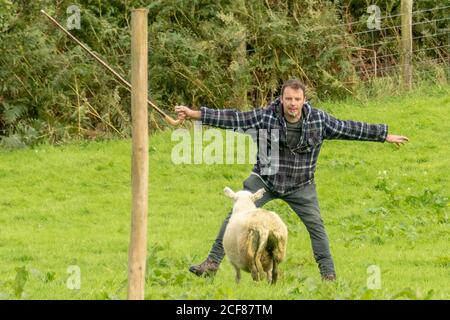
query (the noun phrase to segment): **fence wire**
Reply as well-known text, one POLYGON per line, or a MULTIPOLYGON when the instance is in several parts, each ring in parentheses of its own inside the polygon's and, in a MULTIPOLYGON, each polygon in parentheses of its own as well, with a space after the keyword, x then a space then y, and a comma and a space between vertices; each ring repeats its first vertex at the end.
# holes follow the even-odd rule
MULTIPOLYGON (((350 42, 356 45, 346 47, 352 57, 351 59, 355 75, 364 81, 369 81, 378 77, 401 74, 402 68, 406 66, 403 59, 401 30, 402 26, 398 24, 377 29, 373 29, 351 33, 342 36, 344 41, 350 42), (375 40, 371 43, 366 42, 370 36, 375 40)), ((413 32, 411 38, 413 45, 411 60, 411 65, 414 75, 423 74, 424 69, 430 73, 435 73, 439 70, 444 70, 445 77, 449 78, 450 53, 449 55, 450 39, 450 29, 447 21, 450 20, 450 17, 445 10, 450 8, 450 6, 444 6, 430 9, 413 11, 411 27, 413 32), (441 10, 440 15, 430 19, 420 20, 419 13, 429 12, 441 10), (433 69, 431 66, 437 66, 433 69)), ((382 17, 381 19, 393 18, 402 16, 402 14, 395 14, 382 17)), ((337 25, 329 28, 335 28, 343 25, 337 25)), ((358 23, 366 23, 366 21, 358 21, 358 23)))
MULTIPOLYGON (((362 24, 367 24, 367 20, 363 20, 365 21, 357 21, 329 26, 319 26, 312 31, 317 31, 327 29, 335 29, 343 26, 346 27, 362 24)), ((412 13, 413 17, 416 14, 426 12, 448 9, 450 8, 450 6, 443 6, 445 7, 440 7, 421 10, 413 11, 412 13)), ((402 14, 396 14, 392 15, 388 15, 380 17, 380 21, 396 17, 400 17, 404 15, 402 14)))

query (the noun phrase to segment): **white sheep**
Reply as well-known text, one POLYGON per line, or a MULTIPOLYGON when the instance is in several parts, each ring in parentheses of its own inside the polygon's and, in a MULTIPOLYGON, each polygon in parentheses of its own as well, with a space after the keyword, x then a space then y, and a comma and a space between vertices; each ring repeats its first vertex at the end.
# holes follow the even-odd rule
POLYGON ((223 241, 225 253, 236 271, 236 282, 239 283, 240 279, 240 270, 251 272, 253 280, 258 281, 263 279, 266 274, 269 283, 276 284, 278 273, 278 264, 284 260, 286 252, 288 234, 287 227, 278 215, 274 212, 262 209, 256 207, 255 202, 263 196, 265 190, 261 189, 253 194, 248 191, 242 191, 234 192, 227 187, 223 190, 226 195, 234 200, 234 204, 231 216, 225 232, 223 241))

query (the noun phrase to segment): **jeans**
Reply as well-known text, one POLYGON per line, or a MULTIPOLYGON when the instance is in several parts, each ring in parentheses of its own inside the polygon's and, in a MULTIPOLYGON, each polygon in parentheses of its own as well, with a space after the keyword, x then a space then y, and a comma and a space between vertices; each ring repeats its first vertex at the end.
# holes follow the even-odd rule
MULTIPOLYGON (((315 260, 317 263, 322 276, 326 275, 335 274, 334 264, 330 252, 328 239, 320 213, 316 190, 314 182, 292 193, 282 196, 275 195, 269 191, 261 179, 255 175, 251 175, 243 182, 243 189, 254 192, 262 188, 266 190, 263 197, 255 202, 258 208, 270 201, 274 199, 282 199, 290 206, 299 217, 305 225, 309 233, 315 260)), ((230 212, 223 222, 219 232, 209 254, 209 258, 219 263, 223 260, 225 254, 223 246, 223 237, 232 212, 230 212)))

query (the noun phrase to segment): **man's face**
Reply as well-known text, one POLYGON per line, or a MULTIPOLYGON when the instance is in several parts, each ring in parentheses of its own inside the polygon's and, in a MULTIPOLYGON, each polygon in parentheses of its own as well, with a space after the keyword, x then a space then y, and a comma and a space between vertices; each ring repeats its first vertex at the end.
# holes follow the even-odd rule
POLYGON ((301 117, 301 113, 302 107, 304 103, 304 93, 302 89, 295 89, 290 87, 286 87, 281 98, 281 101, 283 106, 284 116, 287 121, 292 122, 297 122, 301 117))

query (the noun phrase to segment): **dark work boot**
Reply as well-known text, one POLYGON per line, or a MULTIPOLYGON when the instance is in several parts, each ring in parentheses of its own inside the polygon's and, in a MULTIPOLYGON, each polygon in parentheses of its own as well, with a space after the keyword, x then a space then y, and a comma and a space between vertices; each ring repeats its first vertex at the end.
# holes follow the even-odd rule
POLYGON ((198 265, 196 265, 190 266, 189 271, 193 273, 198 276, 203 276, 207 277, 210 276, 214 276, 217 271, 219 267, 219 263, 214 261, 210 258, 208 257, 205 261, 198 265))
POLYGON ((329 274, 327 275, 322 275, 322 280, 325 281, 329 281, 331 282, 336 281, 336 275, 334 274, 329 274))

